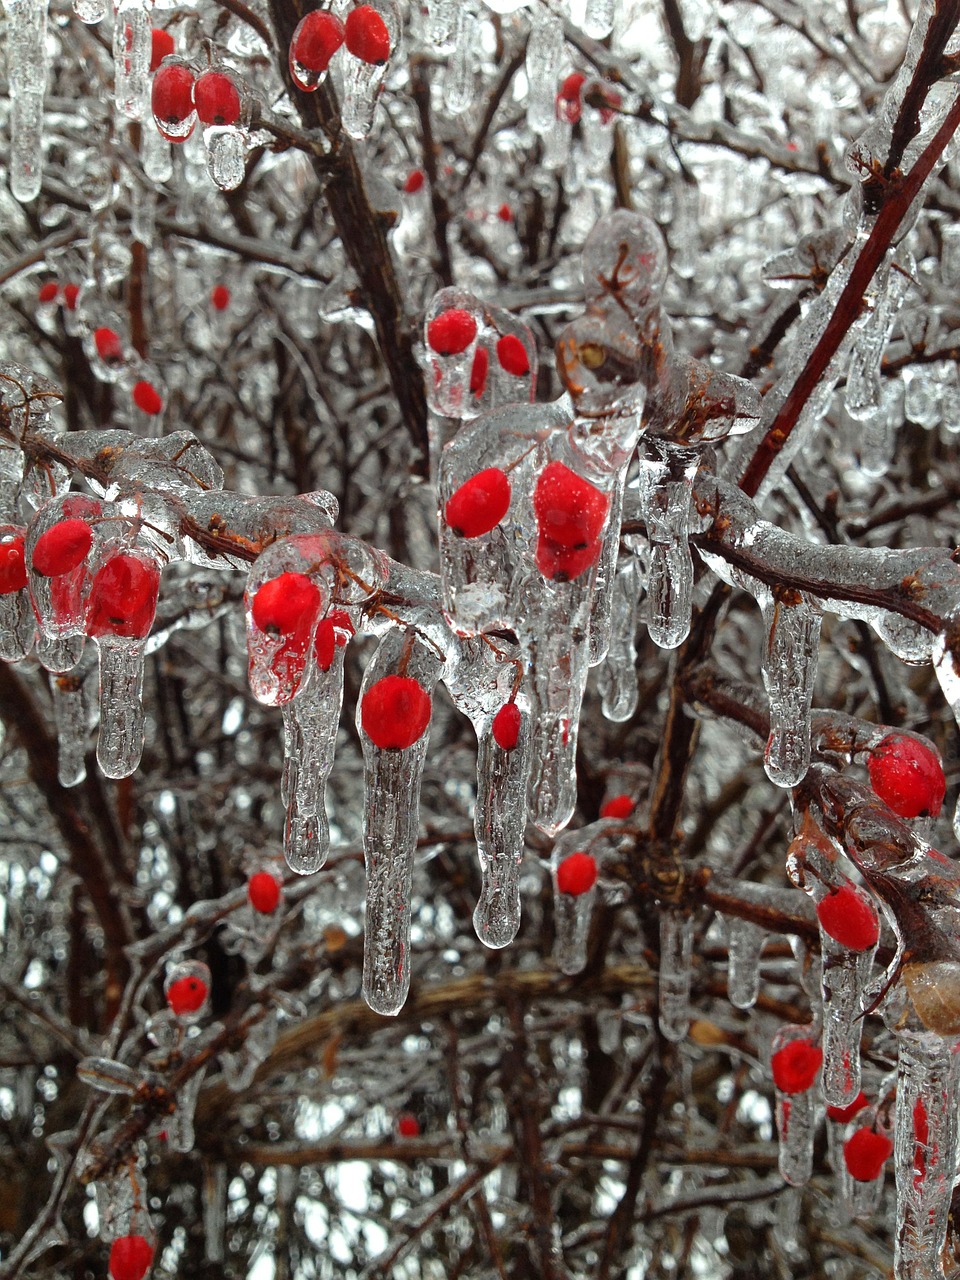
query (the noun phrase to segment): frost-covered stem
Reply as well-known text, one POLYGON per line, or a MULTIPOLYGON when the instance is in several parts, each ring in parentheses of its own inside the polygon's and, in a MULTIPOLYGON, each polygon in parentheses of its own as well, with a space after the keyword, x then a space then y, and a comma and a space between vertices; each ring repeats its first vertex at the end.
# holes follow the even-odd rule
POLYGON ((895 1164, 897 1195, 897 1219, 895 1237, 895 1280, 929 1280, 942 1274, 940 1256, 945 1239, 957 1162, 957 1114, 960 1103, 960 1073, 957 1055, 958 1042, 927 1031, 904 1029, 897 1031, 898 1053, 895 1147, 895 1164))

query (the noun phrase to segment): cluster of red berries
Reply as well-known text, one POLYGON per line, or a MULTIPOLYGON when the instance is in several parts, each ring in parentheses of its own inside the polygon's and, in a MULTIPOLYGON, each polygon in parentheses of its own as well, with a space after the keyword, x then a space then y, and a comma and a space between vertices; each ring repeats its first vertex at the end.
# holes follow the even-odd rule
POLYGON ((391 32, 383 16, 374 5, 364 4, 350 10, 344 22, 330 10, 322 9, 306 14, 294 32, 289 51, 289 64, 291 75, 299 89, 309 92, 316 90, 322 82, 334 54, 343 46, 357 59, 370 65, 381 66, 388 61, 392 48, 391 32))
POLYGON ((65 311, 75 311, 81 286, 75 283, 68 283, 61 286, 60 281, 50 280, 41 285, 38 291, 38 302, 42 305, 49 307, 61 300, 65 311))
POLYGON ((910 819, 922 816, 938 817, 944 800, 946 784, 942 765, 936 752, 919 738, 903 733, 889 733, 869 752, 868 771, 872 787, 878 796, 900 817, 910 819))
MULTIPOLYGON (((478 338, 478 325, 472 314, 463 308, 448 308, 429 321, 426 330, 426 342, 429 349, 438 356, 451 357, 464 355, 478 338)), ((505 334, 498 338, 493 348, 499 368, 512 377, 526 377, 530 372, 530 356, 523 341, 516 334, 505 334)), ((471 393, 478 398, 485 393, 489 370, 490 354, 486 346, 480 345, 475 348, 470 371, 469 384, 471 393)))
POLYGON ((205 127, 237 126, 243 113, 243 84, 233 71, 221 68, 211 68, 198 75, 188 62, 168 56, 157 68, 152 85, 151 104, 155 121, 160 132, 170 143, 182 143, 190 136, 198 118, 205 127))

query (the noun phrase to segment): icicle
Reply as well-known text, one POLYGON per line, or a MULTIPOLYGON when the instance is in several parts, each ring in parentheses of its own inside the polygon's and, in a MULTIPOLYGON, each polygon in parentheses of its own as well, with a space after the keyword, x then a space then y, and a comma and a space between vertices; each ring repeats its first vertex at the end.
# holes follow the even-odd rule
POLYGON ((647 624, 652 641, 664 648, 677 648, 689 633, 692 606, 693 566, 688 540, 691 497, 699 459, 697 451, 657 439, 644 442, 638 479, 640 500, 651 550, 647 590, 647 624))
POLYGON ((635 638, 637 629, 638 602, 640 590, 636 560, 632 557, 618 569, 613 588, 611 610, 611 637, 610 646, 598 676, 598 684, 602 699, 603 714, 609 720, 620 723, 630 719, 636 708, 638 697, 635 638))
POLYGON ((100 668, 100 725, 97 750, 97 761, 105 776, 116 779, 127 777, 135 771, 141 758, 144 739, 144 715, 142 701, 145 641, 102 636, 98 641, 100 668))
POLYGON ((672 909, 664 909, 660 915, 660 961, 658 987, 658 1019, 661 1032, 669 1041, 678 1042, 685 1038, 690 1024, 690 995, 692 976, 692 951, 694 928, 694 918, 672 909))
POLYGON ((378 98, 388 64, 388 59, 396 56, 401 32, 400 12, 394 0, 368 0, 366 5, 348 15, 346 26, 346 42, 343 57, 343 89, 341 115, 342 128, 349 136, 358 140, 367 137, 372 127, 378 98), (377 25, 375 32, 369 24, 365 30, 355 32, 351 23, 354 13, 362 13, 377 25))
POLYGON ((191 1152, 195 1144, 195 1111, 206 1070, 206 1066, 201 1066, 192 1073, 179 1087, 176 1094, 176 1106, 174 1112, 164 1120, 169 1148, 174 1151, 185 1154, 191 1152))
POLYGON ((58 778, 61 786, 69 788, 80 784, 86 778, 85 749, 87 728, 82 679, 78 674, 68 673, 57 676, 51 681, 58 745, 58 778))
POLYGON ((9 176, 11 193, 21 202, 27 202, 39 195, 42 179, 43 160, 42 139, 43 105, 46 75, 46 58, 45 47, 47 16, 47 0, 7 0, 7 65, 11 103, 10 112, 10 145, 9 176))
POLYGON ((894 1028, 898 1043, 898 1062, 895 1146, 895 1167, 897 1190, 897 1215, 894 1274, 897 1280, 927 1280, 941 1273, 940 1256, 944 1245, 957 1163, 957 1118, 960 1099, 960 1062, 957 1055, 958 1041, 929 1032, 894 1028))
POLYGON ((456 0, 431 0, 429 7, 429 25, 428 40, 437 53, 450 54, 455 46, 456 21, 460 6, 456 0))
POLYGON ((114 15, 113 49, 115 73, 115 102, 117 110, 129 118, 138 120, 142 117, 147 94, 151 52, 151 25, 143 0, 122 0, 114 15))
POLYGON ((475 52, 479 42, 479 22, 475 14, 461 4, 458 12, 454 47, 449 56, 442 84, 442 93, 444 108, 450 115, 460 115, 469 110, 476 97, 475 52))
POLYGON ((205 1251, 206 1261, 213 1263, 222 1263, 224 1259, 224 1238, 226 1230, 227 1213, 228 1172, 226 1163, 220 1161, 215 1162, 205 1162, 203 1174, 203 1197, 202 1201, 205 1251))
POLYGON ((410 980, 410 933, 413 859, 418 835, 420 789, 427 748, 431 695, 442 665, 439 655, 413 632, 389 631, 365 672, 356 718, 363 748, 365 804, 363 838, 367 882, 362 993, 371 1009, 385 1015, 397 1015, 406 998, 410 980), (386 687, 388 680, 414 682, 426 698, 418 697, 411 712, 412 685, 386 687), (379 746, 370 735, 372 729, 384 741, 405 744, 379 746))
POLYGON ((551 130, 556 119, 556 85, 564 53, 563 25, 558 17, 537 10, 528 39, 526 55, 526 70, 529 87, 527 111, 529 126, 533 132, 543 135, 551 130))
POLYGON ((855 952, 835 941, 821 929, 823 1014, 823 1064, 822 1091, 826 1103, 837 1106, 845 1106, 859 1093, 861 1081, 860 1046, 863 1012, 863 997, 869 978, 875 948, 855 952))
MULTIPOLYGON (((618 472, 610 494, 610 513, 608 519, 609 537, 604 539, 594 578, 593 591, 589 629, 589 666, 594 667, 602 663, 613 640, 613 611, 616 588, 620 538, 615 533, 621 526, 624 484, 626 469, 622 468, 618 472)), ((627 638, 629 644, 633 644, 634 633, 627 638)))
POLYGON ((753 1007, 759 994, 760 982, 760 959, 766 941, 767 933, 763 927, 749 921, 734 917, 727 917, 728 939, 728 993, 730 1001, 736 1008, 749 1009, 753 1007))
POLYGON ((246 136, 244 130, 236 126, 212 126, 203 130, 203 138, 208 172, 212 180, 221 190, 231 191, 239 187, 245 177, 246 151, 246 136))
POLYGON ((773 1040, 771 1062, 776 1090, 776 1113, 779 1142, 779 1169, 785 1181, 796 1187, 805 1184, 811 1176, 817 1104, 814 1086, 822 1055, 810 1038, 811 1027, 792 1025, 782 1027, 773 1040))
POLYGON ((324 865, 329 847, 329 830, 325 806, 325 789, 333 764, 343 696, 343 647, 336 645, 331 665, 328 671, 315 670, 306 689, 296 698, 284 705, 285 750, 283 795, 287 808, 283 853, 290 868, 300 874, 310 874, 324 865))
POLYGON ((596 40, 602 40, 612 32, 614 24, 614 0, 587 0, 583 23, 583 32, 596 40))
POLYGON ((810 712, 817 670, 821 613, 796 593, 785 593, 776 601, 767 596, 762 602, 764 621, 770 632, 761 656, 761 670, 770 708, 770 734, 765 752, 764 767, 769 778, 780 787, 794 787, 804 778, 810 763, 810 712))

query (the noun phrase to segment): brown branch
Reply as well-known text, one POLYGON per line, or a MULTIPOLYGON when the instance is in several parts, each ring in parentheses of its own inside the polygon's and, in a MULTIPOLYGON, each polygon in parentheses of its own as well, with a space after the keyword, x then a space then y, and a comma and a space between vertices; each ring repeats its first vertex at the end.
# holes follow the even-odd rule
POLYGON ((750 496, 755 496, 772 464, 785 446, 801 415, 803 409, 860 312, 864 294, 884 258, 901 223, 960 123, 960 99, 958 95, 939 130, 926 148, 907 177, 889 186, 887 198, 838 298, 832 314, 801 372, 751 459, 740 482, 741 489, 750 496))

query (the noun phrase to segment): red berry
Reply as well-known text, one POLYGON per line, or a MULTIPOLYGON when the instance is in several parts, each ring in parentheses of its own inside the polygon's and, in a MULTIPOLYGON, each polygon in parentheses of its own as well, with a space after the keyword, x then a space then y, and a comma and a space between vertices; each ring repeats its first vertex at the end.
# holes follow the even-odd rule
POLYGON ((336 14, 326 10, 316 10, 307 14, 298 25, 291 42, 289 59, 291 74, 300 88, 310 91, 317 87, 319 76, 327 71, 332 57, 345 41, 345 25, 336 14), (301 74, 304 70, 310 78, 304 78, 301 74))
POLYGON ((48 281, 41 286, 38 292, 38 301, 42 304, 49 304, 55 301, 59 293, 59 284, 55 281, 48 281))
POLYGON ((120 1236, 112 1242, 109 1259, 109 1271, 113 1280, 142 1280, 149 1269, 153 1260, 154 1250, 150 1243, 141 1235, 120 1236))
POLYGON ((169 1007, 175 1015, 180 1016, 197 1012, 203 1005, 207 999, 208 989, 207 984, 195 975, 188 975, 174 981, 167 990, 166 995, 167 1002, 169 1007))
POLYGON ((536 551, 536 564, 541 573, 551 581, 562 582, 573 581, 598 561, 602 550, 602 544, 598 541, 591 542, 581 548, 569 549, 542 535, 538 540, 536 551))
POLYGON ((477 335, 477 325, 475 319, 465 309, 453 308, 440 314, 430 321, 427 327, 427 343, 435 353, 446 356, 461 354, 471 345, 477 335))
POLYGON ((63 293, 64 305, 67 310, 72 311, 76 309, 80 286, 74 283, 70 283, 64 286, 63 293))
POLYGON ((248 882, 248 898, 254 910, 262 914, 272 914, 278 907, 281 896, 281 885, 271 873, 262 871, 251 876, 248 882))
POLYGON ((210 299, 211 303, 215 310, 220 311, 224 310, 229 306, 231 299, 231 292, 227 286, 221 284, 215 286, 211 291, 210 299))
POLYGON ((159 415, 163 407, 163 401, 161 395, 149 381, 141 380, 134 385, 132 396, 135 404, 142 411, 153 416, 159 415))
POLYGON ((844 1159, 848 1172, 856 1181, 865 1182, 874 1181, 880 1174, 884 1164, 893 1151, 893 1144, 887 1136, 868 1127, 864 1127, 856 1131, 844 1144, 843 1151, 844 1159))
POLYGON ((869 1100, 861 1090, 853 1101, 845 1106, 828 1105, 826 1111, 828 1118, 836 1122, 846 1124, 862 1110, 869 1105, 869 1100))
POLYGON ((361 723, 364 731, 374 744, 381 749, 407 749, 423 736, 430 722, 432 707, 431 698, 418 682, 412 678, 390 675, 379 680, 370 687, 364 696, 361 709, 361 723))
POLYGON ((252 603, 252 617, 255 625, 261 631, 274 636, 290 636, 303 626, 311 624, 321 602, 320 591, 307 575, 300 573, 288 572, 266 582, 257 590, 252 603))
POLYGON ((558 93, 556 101, 556 113, 558 118, 574 125, 580 120, 582 111, 581 98, 581 91, 587 77, 581 72, 573 72, 565 78, 558 93))
POLYGON ((577 851, 567 857, 558 865, 556 875, 557 888, 561 893, 572 896, 579 896, 589 891, 597 881, 597 869, 596 862, 592 855, 584 851, 577 851))
POLYGON ((164 57, 174 53, 175 43, 171 33, 162 29, 153 28, 151 32, 151 59, 149 69, 151 73, 157 71, 164 57))
POLYGON ((945 779, 939 756, 931 746, 909 735, 891 732, 873 750, 867 763, 871 783, 876 794, 900 817, 907 818, 930 815, 936 817, 940 813, 945 793, 945 779))
POLYGON ((388 60, 391 50, 390 35, 385 21, 375 8, 369 5, 362 5, 352 10, 347 16, 345 27, 346 46, 353 55, 362 61, 372 64, 382 65, 388 60))
POLYGON ((93 537, 90 525, 79 517, 60 521, 44 532, 38 539, 33 549, 32 567, 44 577, 54 577, 67 573, 76 568, 84 561, 92 545, 93 537))
POLYGON ((199 118, 204 125, 213 126, 228 126, 237 124, 241 115, 241 100, 239 91, 232 77, 223 72, 207 71, 198 78, 193 88, 193 102, 199 118))
POLYGON ((109 327, 100 327, 94 331, 94 341, 97 353, 104 362, 110 364, 115 364, 123 362, 123 346, 119 335, 109 327))
POLYGON ((600 818, 624 819, 632 815, 636 806, 634 801, 630 796, 623 794, 608 799, 600 809, 600 818))
POLYGON ((315 656, 319 669, 324 672, 329 670, 333 662, 336 647, 345 645, 348 641, 348 637, 354 633, 354 628, 348 614, 343 610, 334 610, 318 624, 315 640, 315 656))
POLYGON ((96 573, 91 584, 86 626, 87 634, 94 637, 112 635, 130 638, 143 638, 149 633, 155 615, 159 590, 160 572, 158 567, 152 562, 130 553, 123 553, 108 560, 96 573))
POLYGON ((496 345, 496 352, 498 361, 503 369, 513 376, 523 376, 530 372, 530 365, 528 353, 522 341, 515 335, 510 334, 500 338, 496 345))
POLYGON ((25 562, 24 541, 23 536, 16 536, 9 540, 0 542, 0 595, 11 594, 27 586, 27 575, 25 562))
POLYGON ((539 529, 543 537, 570 550, 582 549, 597 541, 603 528, 609 508, 609 499, 600 489, 574 472, 561 462, 555 461, 548 464, 537 480, 533 502, 539 529))
POLYGON ((488 468, 473 476, 456 490, 446 504, 444 514, 445 521, 459 536, 470 538, 478 537, 491 531, 504 517, 509 509, 511 496, 511 487, 507 475, 498 468, 488 468))
POLYGON ((771 1063, 772 1073, 775 1085, 783 1093, 791 1095, 804 1092, 812 1086, 820 1069, 823 1057, 821 1048, 807 1040, 797 1039, 788 1042, 772 1056, 771 1063))
POLYGON ((404 1112, 397 1117, 396 1126, 396 1132, 400 1137, 409 1138, 414 1138, 419 1136, 421 1131, 419 1122, 415 1116, 408 1112, 404 1112))
POLYGON ((407 177, 404 183, 403 189, 406 194, 414 194, 423 188, 425 180, 424 172, 420 169, 414 169, 407 177))
POLYGON ((853 951, 864 951, 875 945, 879 939, 879 920, 872 903, 850 883, 846 883, 837 890, 833 890, 817 904, 817 915, 823 931, 836 941, 853 951))
POLYGON ((469 388, 471 393, 478 398, 482 397, 486 388, 489 365, 489 354, 486 348, 482 346, 476 347, 471 368, 469 388))
MULTIPOLYGON (((151 105, 153 114, 158 124, 166 126, 175 132, 171 140, 182 141, 188 134, 180 134, 179 130, 194 113, 193 97, 195 77, 189 67, 180 63, 162 65, 154 76, 151 94, 151 105)), ((164 128, 165 137, 169 135, 164 128)))
POLYGON ((492 731, 495 742, 503 750, 509 752, 515 749, 518 743, 522 719, 520 710, 515 702, 508 702, 497 712, 492 724, 492 731))

